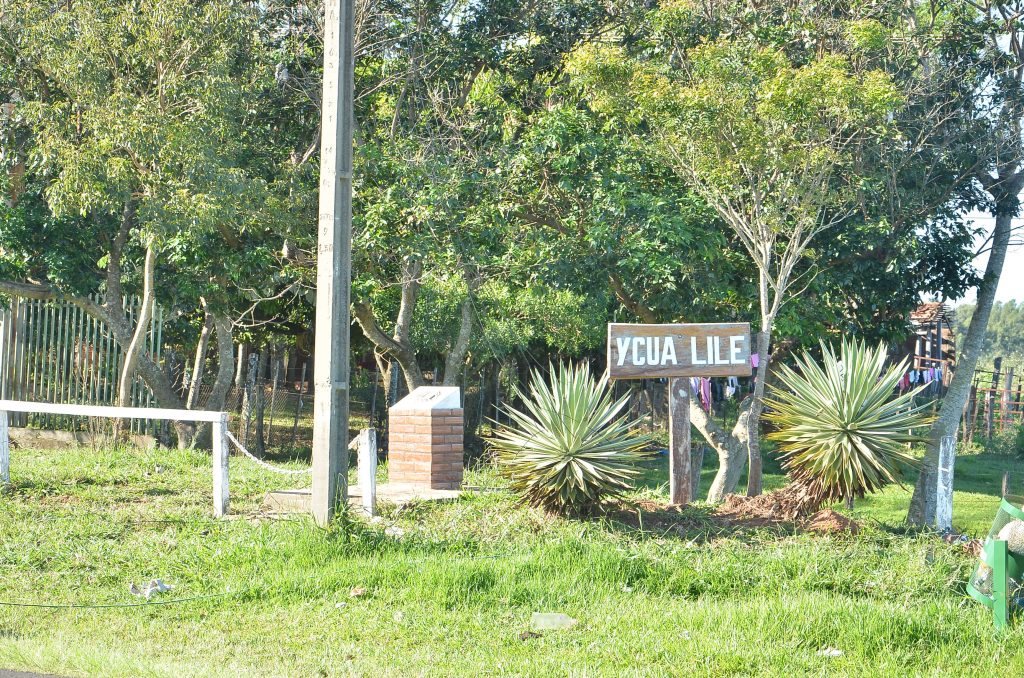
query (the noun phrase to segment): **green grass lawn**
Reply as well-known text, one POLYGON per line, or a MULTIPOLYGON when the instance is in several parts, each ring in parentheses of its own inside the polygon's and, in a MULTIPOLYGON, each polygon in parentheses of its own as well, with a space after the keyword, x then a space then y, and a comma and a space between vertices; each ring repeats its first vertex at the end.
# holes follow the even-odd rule
MULTIPOLYGON (((1019 675, 1024 673, 1024 630, 996 637, 988 612, 964 596, 972 560, 933 536, 905 534, 899 527, 910 494, 896 487, 855 506, 865 529, 857 538, 721 530, 707 521, 707 507, 694 506, 679 529, 633 529, 611 519, 584 522, 554 519, 520 506, 506 492, 483 492, 449 504, 412 506, 372 524, 353 518, 321 531, 304 517, 273 520, 256 517, 264 492, 293 484, 242 459, 232 458, 233 520, 212 520, 209 458, 201 452, 68 450, 44 452, 15 450, 11 491, 0 499, 0 601, 48 604, 134 604, 128 585, 159 577, 177 587, 160 599, 218 596, 146 607, 61 609, 0 606, 0 667, 88 676, 579 675, 1019 675), (562 612, 580 620, 574 628, 523 637, 533 611, 562 612)), ((957 525, 977 534, 987 531, 1004 469, 1023 479, 1021 463, 1000 455, 976 455, 958 459, 957 525)), ((664 496, 664 469, 652 465, 637 496, 664 496)), ((490 473, 475 472, 468 481, 485 487, 498 484, 490 473)), ((767 486, 782 482, 774 466, 767 486)))

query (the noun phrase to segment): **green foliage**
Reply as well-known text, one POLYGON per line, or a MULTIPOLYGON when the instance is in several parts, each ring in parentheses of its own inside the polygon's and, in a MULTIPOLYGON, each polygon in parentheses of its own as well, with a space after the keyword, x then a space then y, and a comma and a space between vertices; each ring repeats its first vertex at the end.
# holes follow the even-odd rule
MULTIPOLYGON (((1024 304, 1012 300, 1007 302, 997 302, 993 305, 986 330, 979 366, 991 369, 992 361, 995 357, 1003 357, 1003 371, 1010 366, 1024 365, 1024 304)), ((956 315, 955 330, 958 346, 963 346, 975 309, 975 304, 962 304, 956 307, 956 315)))
POLYGON ((272 274, 280 246, 268 223, 291 223, 277 190, 275 149, 256 109, 269 87, 257 33, 261 15, 256 6, 231 0, 138 2, 89 0, 51 7, 21 0, 12 0, 0 15, 0 101, 13 101, 13 115, 0 117, 0 137, 4 146, 0 171, 20 162, 26 171, 15 201, 0 207, 0 218, 12 228, 0 231, 0 274, 40 281, 65 293, 103 293, 112 244, 121 226, 129 227, 122 265, 126 294, 136 292, 142 252, 147 242, 154 243, 158 253, 157 294, 159 303, 193 316, 203 296, 215 310, 251 305, 253 298, 272 296, 281 286, 272 274))
POLYGON ((984 430, 976 432, 970 448, 976 451, 982 451, 995 455, 1024 457, 1024 425, 1013 425, 1003 430, 995 430, 991 439, 986 438, 984 430))
MULTIPOLYGON (((609 3, 599 0, 496 0, 448 4, 384 0, 358 9, 353 299, 370 303, 381 327, 391 334, 404 269, 413 257, 423 263, 423 285, 409 336, 425 368, 445 355, 457 334, 460 303, 472 294, 474 314, 469 366, 519 356, 597 355, 608 319, 674 321, 748 320, 757 315, 756 268, 701 185, 733 188, 748 168, 769 179, 776 170, 837 168, 823 189, 808 192, 832 217, 857 208, 793 264, 801 293, 779 309, 779 338, 798 346, 851 331, 870 337, 898 337, 922 289, 954 298, 975 279, 968 254, 974 235, 958 219, 963 153, 954 133, 930 137, 929 119, 958 120, 955 104, 976 91, 956 67, 976 39, 951 8, 934 17, 923 4, 910 22, 904 2, 768 4, 715 3, 713 13, 693 2, 609 3), (702 170, 693 178, 674 171, 670 144, 702 170), (847 134, 845 151, 821 143, 830 133, 847 134), (925 54, 935 81, 923 81, 920 54, 925 54), (724 141, 742 146, 739 152, 712 153, 724 141), (886 144, 866 143, 884 129, 886 144)), ((46 6, 31 0, 9 0, 0 14, 0 104, 0 151, 0 191, 10 193, 10 169, 24 162, 23 194, 12 205, 0 200, 0 275, 79 293, 102 292, 107 251, 128 198, 140 203, 124 262, 126 292, 134 291, 142 242, 159 238, 159 301, 195 326, 199 296, 240 316, 238 338, 259 343, 263 331, 300 333, 309 327, 315 267, 323 7, 307 2, 83 0, 46 6)), ((789 184, 760 180, 772 229, 793 227, 782 212, 789 184)))
POLYGON ((637 463, 645 458, 648 439, 632 432, 639 424, 623 417, 622 412, 628 401, 628 394, 614 402, 606 375, 595 382, 587 364, 572 366, 560 364, 557 371, 552 367, 549 385, 538 371, 533 372, 528 394, 516 393, 524 401, 525 413, 510 407, 506 410, 516 426, 499 428, 492 443, 497 452, 498 467, 510 479, 512 488, 533 505, 560 513, 579 514, 591 511, 603 501, 631 489, 629 481, 638 475, 637 463))
POLYGON ((811 497, 822 502, 859 496, 876 491, 900 476, 900 464, 915 464, 906 444, 925 442, 926 436, 912 431, 929 424, 928 404, 914 405, 915 390, 895 397, 893 393, 906 368, 905 364, 886 367, 887 354, 883 344, 872 349, 862 342, 850 340, 842 343, 838 357, 830 346, 822 345, 823 359, 820 365, 806 352, 796 358, 800 373, 784 365, 779 367, 778 377, 784 388, 773 389, 766 418, 779 428, 767 436, 778 443, 784 466, 794 481, 806 487, 811 497))
POLYGON ((863 179, 857 160, 859 147, 890 135, 887 119, 901 103, 902 95, 885 71, 857 68, 857 63, 842 53, 825 53, 809 59, 795 58, 780 48, 747 40, 720 39, 688 50, 685 69, 656 61, 630 60, 619 50, 597 46, 580 53, 573 67, 585 82, 593 82, 595 104, 616 110, 628 105, 642 112, 653 143, 661 149, 665 159, 731 228, 762 274, 762 288, 771 280, 773 289, 761 299, 763 322, 773 322, 792 279, 815 264, 814 235, 839 225, 852 211, 863 179))
POLYGON ((909 22, 905 2, 887 0, 869 5, 832 2, 791 5, 724 2, 710 12, 691 2, 666 2, 637 20, 631 40, 580 49, 568 64, 587 105, 603 115, 615 115, 650 149, 662 148, 670 164, 686 172, 687 183, 720 212, 723 205, 735 217, 774 221, 764 234, 771 239, 775 229, 800 229, 800 219, 816 215, 833 223, 826 237, 819 237, 794 265, 801 293, 784 304, 777 319, 778 333, 802 346, 853 331, 873 339, 897 340, 906 334, 906 315, 918 302, 922 289, 953 299, 978 280, 971 264, 973 230, 960 213, 978 201, 977 188, 961 180, 973 167, 977 133, 964 126, 962 105, 972 95, 971 32, 968 17, 950 5, 918 5, 919 14, 909 22), (800 185, 796 200, 785 196, 800 185), (816 175, 823 185, 811 188, 816 175))
POLYGON ((529 229, 528 246, 549 261, 543 277, 553 285, 566 285, 592 297, 599 291, 608 290, 610 311, 621 305, 631 319, 637 316, 637 303, 663 319, 717 320, 743 317, 746 309, 745 285, 750 276, 743 258, 730 250, 725 226, 699 196, 662 161, 651 145, 633 135, 622 116, 602 114, 586 108, 578 85, 571 83, 554 90, 560 101, 535 115, 512 162, 507 196, 515 218, 529 229))

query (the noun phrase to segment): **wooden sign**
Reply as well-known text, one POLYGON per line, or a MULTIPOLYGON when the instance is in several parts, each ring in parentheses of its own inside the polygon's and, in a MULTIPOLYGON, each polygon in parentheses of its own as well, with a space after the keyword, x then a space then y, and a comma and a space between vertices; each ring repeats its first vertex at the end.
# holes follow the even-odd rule
POLYGON ((612 324, 608 326, 608 368, 611 379, 627 379, 673 377, 751 376, 751 352, 750 327, 748 323, 664 324, 612 324))
POLYGON ((692 469, 690 454, 690 387, 687 377, 738 376, 751 376, 751 359, 750 328, 748 323, 674 324, 612 324, 608 326, 608 368, 611 379, 669 378, 669 490, 671 504, 686 505, 693 497, 693 476, 699 476, 700 468, 692 469))

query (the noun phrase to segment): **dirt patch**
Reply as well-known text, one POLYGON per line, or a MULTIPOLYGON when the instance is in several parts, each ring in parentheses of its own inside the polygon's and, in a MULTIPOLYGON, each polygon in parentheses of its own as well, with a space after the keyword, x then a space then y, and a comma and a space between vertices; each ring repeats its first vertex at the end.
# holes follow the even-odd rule
POLYGON ((711 516, 712 520, 719 526, 729 528, 776 528, 781 527, 792 528, 794 522, 760 512, 752 513, 747 512, 742 502, 730 502, 731 494, 724 504, 718 507, 711 516))
POLYGON ((805 531, 818 534, 841 534, 846 533, 854 535, 859 532, 859 525, 850 518, 830 509, 826 509, 816 513, 810 517, 802 527, 805 531))
POLYGON ((692 529, 698 529, 709 524, 707 512, 690 507, 685 509, 648 500, 641 500, 609 508, 603 515, 607 518, 632 529, 648 531, 663 532, 675 531, 681 534, 692 529))
POLYGON ((716 507, 678 507, 647 500, 642 500, 609 508, 604 515, 615 522, 637 530, 692 536, 702 533, 722 534, 757 529, 770 529, 789 533, 801 531, 817 534, 857 534, 860 526, 851 518, 830 509, 815 511, 817 506, 803 489, 789 485, 779 490, 754 497, 728 495, 723 503, 716 507))
POLYGON ((728 495, 723 504, 716 512, 718 516, 741 518, 751 520, 766 521, 768 525, 783 522, 791 522, 807 516, 816 507, 815 503, 803 488, 790 484, 782 489, 752 497, 737 495, 728 495))

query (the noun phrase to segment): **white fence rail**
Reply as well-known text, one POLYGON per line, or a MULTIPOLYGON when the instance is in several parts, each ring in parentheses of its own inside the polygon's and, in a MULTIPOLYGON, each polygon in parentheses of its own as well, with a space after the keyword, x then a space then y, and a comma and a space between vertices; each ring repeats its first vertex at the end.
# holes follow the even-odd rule
POLYGON ((10 482, 10 446, 8 422, 8 413, 38 413, 71 416, 98 417, 120 419, 170 420, 213 423, 213 453, 212 457, 213 477, 214 514, 218 518, 226 514, 229 501, 228 478, 228 459, 229 455, 227 431, 228 416, 227 412, 149 408, 122 408, 118 407, 40 403, 9 400, 0 400, 0 484, 5 485, 10 482))
MULTIPOLYGON (((26 299, 11 299, 8 306, 0 305, 0 399, 104 405, 114 404, 117 398, 117 389, 124 353, 105 324, 85 314, 80 307, 66 301, 45 301, 26 299)), ((156 306, 146 338, 145 350, 158 364, 162 358, 164 311, 156 306)), ((38 411, 11 416, 11 425, 24 426, 26 419, 43 428, 73 428, 73 421, 38 411)), ((155 404, 154 396, 139 376, 132 378, 129 404, 138 407, 147 407, 155 404)), ((122 301, 127 317, 133 324, 141 309, 141 298, 125 296, 122 301)), ((133 422, 133 431, 157 434, 156 427, 133 422)), ((96 302, 104 301, 94 296, 96 302)))

